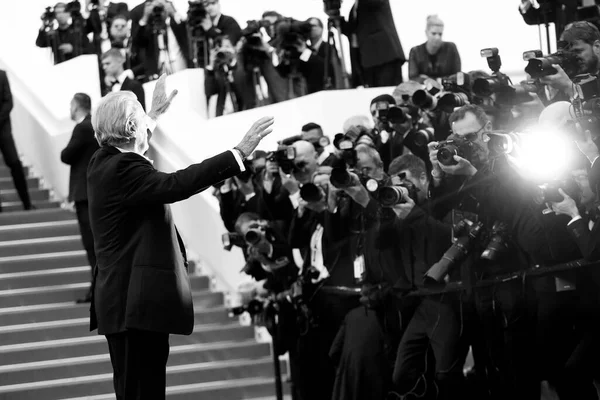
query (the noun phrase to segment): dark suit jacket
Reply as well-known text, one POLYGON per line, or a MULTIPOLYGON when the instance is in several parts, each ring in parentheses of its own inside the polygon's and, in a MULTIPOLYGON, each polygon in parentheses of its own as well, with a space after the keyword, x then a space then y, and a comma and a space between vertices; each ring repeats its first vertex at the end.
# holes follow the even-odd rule
POLYGON ((70 26, 64 30, 58 29, 48 34, 41 30, 39 32, 36 41, 36 46, 43 48, 50 47, 54 53, 55 64, 57 64, 74 58, 83 54, 94 54, 94 48, 86 36, 85 27, 83 31, 78 34, 75 30, 73 26, 70 26), (73 51, 68 54, 64 54, 59 51, 58 48, 61 44, 71 44, 73 47, 73 51), (77 44, 80 44, 80 48, 77 48, 77 44))
POLYGON ((308 94, 317 92, 324 89, 324 79, 326 56, 327 49, 330 49, 330 56, 328 57, 334 57, 335 62, 331 62, 331 58, 329 60, 329 77, 331 77, 331 82, 335 88, 339 88, 340 71, 339 60, 335 51, 335 49, 330 48, 330 43, 322 42, 317 52, 313 52, 308 61, 300 63, 299 70, 305 78, 307 83, 307 90, 308 94))
POLYGON ((87 201, 87 167, 94 153, 98 150, 99 146, 95 137, 90 114, 83 121, 75 126, 70 140, 66 148, 61 151, 61 159, 62 162, 71 166, 69 185, 69 200, 77 202, 80 201, 87 201))
POLYGON ((369 68, 381 65, 397 60, 405 62, 406 58, 393 19, 389 0, 360 0, 357 11, 354 19, 354 10, 356 5, 351 9, 349 21, 342 23, 342 30, 350 39, 353 33, 357 35, 359 48, 360 60, 362 68, 369 68))
POLYGON ((191 334, 194 324, 194 314, 184 246, 174 225, 168 204, 186 199, 212 185, 240 173, 240 169, 233 154, 228 151, 182 170, 169 174, 157 171, 147 159, 135 153, 122 153, 114 147, 103 147, 93 155, 88 170, 88 187, 90 218, 97 258, 97 267, 95 271, 91 312, 91 330, 98 328, 98 334, 112 334, 131 329, 177 334, 191 334))
POLYGON ((221 15, 217 24, 217 25, 212 27, 206 34, 209 38, 215 39, 219 36, 228 36, 231 40, 233 45, 235 46, 241 37, 241 28, 237 22, 233 17, 225 15, 221 15))
POLYGON ((594 261, 600 260, 600 223, 596 223, 590 232, 588 224, 589 221, 585 218, 582 218, 568 225, 567 228, 577 244, 585 260, 594 261))
POLYGON ((13 103, 12 96, 9 83, 6 72, 4 70, 0 70, 0 136, 11 135, 10 113, 13 107, 13 103))
POLYGON ((123 82, 121 87, 121 91, 130 91, 134 93, 138 99, 142 106, 145 111, 146 106, 145 101, 145 93, 142 85, 139 81, 130 79, 127 77, 123 82))

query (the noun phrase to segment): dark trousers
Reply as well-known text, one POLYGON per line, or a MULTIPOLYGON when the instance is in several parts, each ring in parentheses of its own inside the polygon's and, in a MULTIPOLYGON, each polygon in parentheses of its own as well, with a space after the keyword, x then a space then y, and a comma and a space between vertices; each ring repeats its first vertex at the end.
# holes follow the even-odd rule
POLYGON ((166 392, 166 366, 169 353, 169 335, 164 333, 130 330, 121 333, 106 335, 113 371, 113 381, 117 400, 164 400, 166 392))
POLYGON ((443 295, 424 297, 420 304, 417 308, 405 331, 399 344, 393 376, 393 381, 401 395, 411 395, 419 398, 456 399, 463 398, 465 386, 463 368, 468 350, 468 340, 464 328, 465 324, 460 293, 452 293, 443 295), (435 360, 435 366, 428 365, 432 360, 430 350, 435 360), (428 372, 435 372, 435 377, 430 376, 428 372))
POLYGON ((488 390, 489 398, 498 400, 539 398, 539 382, 534 371, 535 367, 534 360, 535 356, 534 335, 535 328, 532 308, 522 281, 518 279, 489 287, 479 288, 474 293, 477 321, 473 323, 470 330, 476 371, 480 384, 488 390))
POLYGON ((31 202, 28 191, 27 182, 21 162, 19 158, 18 154, 11 131, 10 120, 1 125, 0 128, 0 151, 7 166, 10 168, 12 177, 14 184, 24 208, 27 210, 31 208, 31 202))
POLYGON ((364 80, 364 85, 370 87, 377 87, 396 86, 403 82, 402 69, 403 62, 400 60, 395 60, 384 64, 364 69, 362 73, 364 80))
POLYGON ((76 213, 78 221, 83 244, 85 251, 86 251, 88 260, 90 264, 93 278, 93 271, 96 265, 96 258, 94 248, 94 240, 91 227, 89 216, 89 210, 88 201, 76 201, 75 204, 76 213))

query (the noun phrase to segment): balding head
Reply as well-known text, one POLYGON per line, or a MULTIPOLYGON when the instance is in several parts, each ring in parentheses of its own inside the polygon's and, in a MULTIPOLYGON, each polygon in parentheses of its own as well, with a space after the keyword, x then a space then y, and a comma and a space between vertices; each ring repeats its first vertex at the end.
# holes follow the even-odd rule
POLYGON ((303 140, 299 140, 292 144, 296 151, 296 157, 294 161, 296 166, 294 173, 295 178, 301 183, 306 183, 310 182, 318 166, 318 154, 314 146, 310 142, 303 140))

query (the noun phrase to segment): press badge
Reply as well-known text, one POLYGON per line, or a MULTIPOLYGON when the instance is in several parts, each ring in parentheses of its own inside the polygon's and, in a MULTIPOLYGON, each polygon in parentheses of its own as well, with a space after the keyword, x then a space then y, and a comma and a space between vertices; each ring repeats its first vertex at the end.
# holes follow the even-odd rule
POLYGON ((354 274, 355 280, 360 283, 363 279, 363 277, 365 269, 365 264, 364 257, 365 256, 361 255, 355 258, 354 263, 354 274))

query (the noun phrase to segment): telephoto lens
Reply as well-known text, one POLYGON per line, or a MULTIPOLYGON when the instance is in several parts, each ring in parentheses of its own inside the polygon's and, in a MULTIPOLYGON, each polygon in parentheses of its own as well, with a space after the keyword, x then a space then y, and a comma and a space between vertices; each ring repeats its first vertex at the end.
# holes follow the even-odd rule
POLYGON ((418 90, 414 92, 412 98, 413 104, 422 109, 427 110, 434 110, 437 106, 437 98, 433 96, 425 90, 418 90))
POLYGON ((401 204, 406 202, 405 198, 408 197, 409 193, 407 188, 403 186, 387 186, 379 189, 378 196, 379 202, 382 207, 392 207, 398 204, 401 204))
POLYGON ((318 202, 324 200, 325 194, 322 188, 312 183, 307 183, 302 186, 300 190, 300 195, 302 199, 309 203, 313 203, 318 202))
POLYGON ((351 186, 352 182, 352 178, 349 172, 346 168, 333 168, 330 177, 330 181, 333 186, 337 188, 345 188, 351 186))
POLYGON ((248 244, 252 245, 256 245, 261 242, 261 241, 263 237, 264 236, 262 231, 255 229, 249 229, 245 235, 245 239, 248 244))

